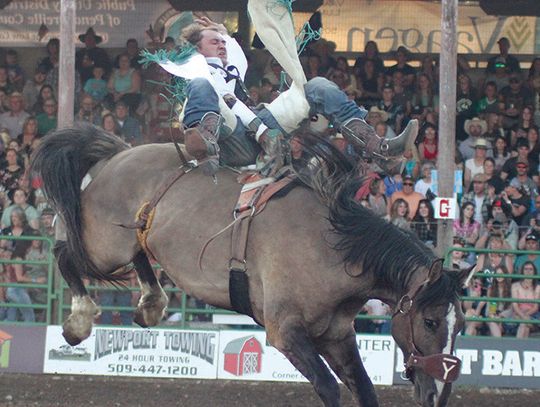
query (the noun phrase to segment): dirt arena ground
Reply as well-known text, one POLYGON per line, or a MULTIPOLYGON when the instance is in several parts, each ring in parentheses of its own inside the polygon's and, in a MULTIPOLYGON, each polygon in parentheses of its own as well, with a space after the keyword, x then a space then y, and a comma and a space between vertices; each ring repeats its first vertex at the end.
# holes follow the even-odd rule
MULTIPOLYGON (((1 374, 0 379, 0 407, 36 406, 40 407, 57 406, 69 407, 88 406, 119 407, 151 406, 214 407, 268 407, 272 406, 291 407, 322 406, 309 384, 289 383, 222 381, 203 380, 151 379, 92 376, 78 376, 1 374)), ((504 390, 459 388, 453 392, 450 407, 531 407, 539 405, 540 391, 522 390, 504 390)), ((380 399, 381 407, 390 407, 415 406, 412 397, 411 386, 401 386, 387 387, 378 386, 376 389, 380 399)), ((352 407, 350 394, 342 389, 343 407, 352 407)))

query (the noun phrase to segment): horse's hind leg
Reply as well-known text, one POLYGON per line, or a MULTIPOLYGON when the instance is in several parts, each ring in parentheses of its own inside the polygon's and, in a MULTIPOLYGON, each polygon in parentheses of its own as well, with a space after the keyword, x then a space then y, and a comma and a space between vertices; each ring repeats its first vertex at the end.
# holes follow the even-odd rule
POLYGON ((72 293, 71 313, 63 325, 63 335, 68 344, 74 346, 88 338, 91 332, 94 319, 100 314, 99 309, 89 295, 85 287, 81 278, 77 273, 78 268, 72 261, 67 252, 67 243, 64 241, 57 241, 54 250, 54 254, 57 260, 59 271, 68 285, 72 293))
POLYGON ((332 369, 352 393, 359 406, 364 407, 379 407, 374 387, 364 367, 360 357, 356 343, 355 331, 351 328, 343 338, 335 339, 325 342, 322 341, 317 343, 317 347, 332 369))
POLYGON ((304 328, 300 324, 290 323, 279 326, 279 329, 273 329, 271 325, 267 324, 266 329, 270 343, 283 353, 287 358, 312 384, 315 390, 323 402, 325 407, 340 407, 340 394, 337 382, 317 352, 312 342, 304 328))
POLYGON ((162 320, 168 303, 168 298, 157 279, 150 263, 145 253, 140 250, 133 260, 141 289, 142 295, 135 311, 134 322, 142 327, 155 326, 162 320))

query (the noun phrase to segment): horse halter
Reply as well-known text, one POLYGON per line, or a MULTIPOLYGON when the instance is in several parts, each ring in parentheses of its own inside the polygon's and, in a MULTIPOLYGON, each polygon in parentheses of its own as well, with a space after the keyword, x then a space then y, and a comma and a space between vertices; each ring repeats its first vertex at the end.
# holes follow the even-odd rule
POLYGON ((413 318, 410 312, 413 306, 414 301, 420 291, 428 282, 424 281, 414 287, 398 301, 395 312, 392 316, 392 320, 397 315, 403 315, 408 317, 407 352, 409 356, 404 364, 405 368, 401 376, 411 380, 413 370, 417 368, 422 370, 428 375, 441 382, 448 383, 452 383, 459 377, 461 366, 461 360, 455 356, 448 354, 441 353, 425 356, 418 349, 414 340, 414 335, 413 318))

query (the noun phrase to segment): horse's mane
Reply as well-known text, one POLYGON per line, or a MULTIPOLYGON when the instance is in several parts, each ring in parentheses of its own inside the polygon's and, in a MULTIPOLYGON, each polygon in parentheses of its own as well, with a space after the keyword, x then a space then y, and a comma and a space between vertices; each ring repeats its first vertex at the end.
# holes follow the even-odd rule
MULTIPOLYGON (((393 287, 401 293, 407 285, 414 271, 422 267, 429 268, 437 258, 433 252, 421 242, 415 234, 401 229, 377 216, 354 199, 356 191, 363 183, 365 178, 357 175, 353 163, 330 143, 315 136, 307 136, 303 143, 305 149, 317 160, 319 168, 310 178, 309 183, 329 209, 328 218, 336 238, 333 248, 343 253, 343 262, 347 269, 356 268, 376 274, 379 287, 393 287)), ((439 293, 439 285, 443 283, 445 288, 451 283, 445 279, 432 288, 439 293)), ((424 296, 432 297, 431 290, 422 290, 424 296)))

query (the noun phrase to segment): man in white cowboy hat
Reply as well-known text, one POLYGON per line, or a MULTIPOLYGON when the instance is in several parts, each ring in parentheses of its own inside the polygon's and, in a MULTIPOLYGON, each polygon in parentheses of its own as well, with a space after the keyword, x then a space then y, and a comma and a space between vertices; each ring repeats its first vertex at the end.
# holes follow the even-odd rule
MULTIPOLYGON (((467 139, 466 139, 459 144, 459 150, 461 154, 464 161, 468 160, 474 156, 474 152, 476 140, 482 136, 487 132, 487 122, 475 116, 474 118, 466 120, 464 126, 464 130, 468 135, 467 139)), ((492 146, 488 141, 487 146, 488 150, 491 150, 492 146)))
POLYGON ((93 27, 89 27, 85 33, 78 36, 80 41, 85 44, 85 47, 77 51, 76 56, 76 68, 78 71, 81 67, 83 58, 86 54, 94 64, 103 67, 106 73, 109 73, 112 67, 111 61, 107 53, 104 49, 97 47, 103 40, 103 38, 95 33, 93 27))
POLYGON ((477 138, 475 142, 474 149, 474 156, 471 158, 465 161, 464 182, 464 187, 465 191, 469 190, 471 182, 476 174, 484 174, 484 162, 487 156, 488 150, 488 141, 484 138, 477 138))
POLYGON ((376 106, 372 106, 369 111, 366 117, 366 122, 376 129, 377 133, 377 127, 380 123, 385 124, 384 129, 384 139, 390 139, 396 137, 396 135, 393 129, 387 123, 389 116, 388 112, 376 106))

